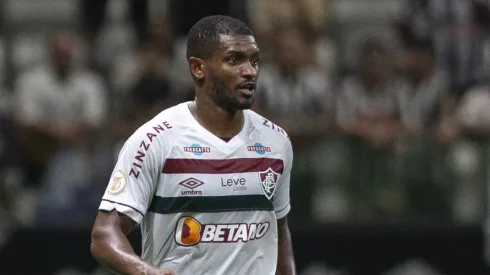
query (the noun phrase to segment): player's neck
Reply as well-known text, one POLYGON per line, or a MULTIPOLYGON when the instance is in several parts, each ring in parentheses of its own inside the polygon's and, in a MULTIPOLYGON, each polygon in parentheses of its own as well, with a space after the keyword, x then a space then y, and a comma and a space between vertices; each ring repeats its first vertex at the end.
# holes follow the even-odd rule
POLYGON ((196 99, 196 101, 192 102, 189 107, 194 117, 202 126, 215 135, 221 138, 232 138, 240 132, 244 123, 244 118, 243 111, 239 110, 240 111, 231 112, 215 105, 214 102, 208 102, 204 99, 196 99))

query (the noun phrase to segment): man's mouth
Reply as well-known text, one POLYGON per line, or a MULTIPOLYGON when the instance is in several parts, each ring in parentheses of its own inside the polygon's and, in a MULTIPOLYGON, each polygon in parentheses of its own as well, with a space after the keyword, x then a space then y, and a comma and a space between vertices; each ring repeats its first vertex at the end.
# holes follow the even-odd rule
POLYGON ((256 88, 256 84, 253 82, 247 82, 249 83, 245 83, 238 86, 238 90, 239 90, 243 93, 247 95, 252 95, 254 92, 256 88))

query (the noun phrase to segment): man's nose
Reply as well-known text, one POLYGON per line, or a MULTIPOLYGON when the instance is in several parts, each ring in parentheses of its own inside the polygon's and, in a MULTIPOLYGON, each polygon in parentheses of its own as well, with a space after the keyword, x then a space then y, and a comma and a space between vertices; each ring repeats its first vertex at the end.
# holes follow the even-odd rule
POLYGON ((244 78, 251 79, 255 79, 257 76, 257 68, 254 66, 253 66, 251 62, 246 62, 243 64, 242 71, 242 75, 244 78))

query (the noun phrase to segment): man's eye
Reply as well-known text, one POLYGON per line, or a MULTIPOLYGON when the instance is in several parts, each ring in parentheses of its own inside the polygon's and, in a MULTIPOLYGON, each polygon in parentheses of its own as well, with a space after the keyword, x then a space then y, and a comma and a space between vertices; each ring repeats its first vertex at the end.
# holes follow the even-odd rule
POLYGON ((259 59, 255 58, 256 59, 252 59, 251 62, 253 66, 257 66, 259 62, 259 59))
POLYGON ((233 57, 230 57, 228 60, 229 63, 234 65, 238 64, 238 62, 237 58, 233 57))

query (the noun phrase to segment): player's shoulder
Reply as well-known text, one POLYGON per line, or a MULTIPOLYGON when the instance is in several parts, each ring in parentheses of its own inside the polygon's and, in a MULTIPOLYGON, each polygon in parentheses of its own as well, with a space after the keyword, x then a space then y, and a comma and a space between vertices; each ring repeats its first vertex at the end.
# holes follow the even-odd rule
POLYGON ((290 141, 289 137, 287 133, 283 128, 279 126, 269 119, 251 110, 247 110, 246 113, 248 115, 251 124, 253 128, 261 133, 265 138, 269 140, 273 143, 279 145, 283 145, 286 147, 290 147, 290 141))
POLYGON ((188 123, 186 123, 186 116, 185 112, 187 107, 186 103, 180 103, 164 110, 142 125, 134 132, 130 139, 142 140, 148 143, 152 143, 155 141, 163 145, 170 144, 188 128, 188 123))

